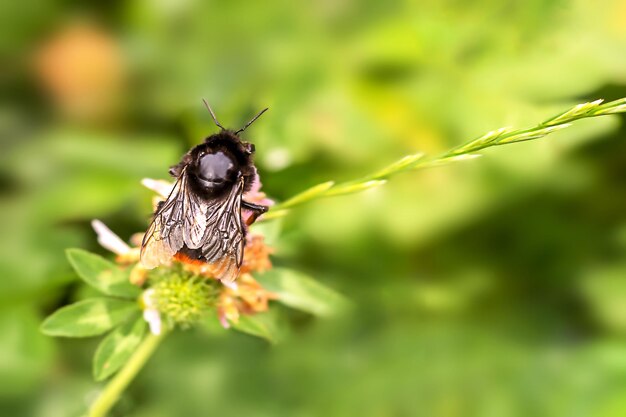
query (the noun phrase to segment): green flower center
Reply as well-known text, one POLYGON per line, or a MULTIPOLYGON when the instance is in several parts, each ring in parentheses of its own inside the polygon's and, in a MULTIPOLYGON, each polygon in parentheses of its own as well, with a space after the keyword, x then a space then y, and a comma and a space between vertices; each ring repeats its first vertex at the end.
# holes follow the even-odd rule
POLYGON ((216 281, 184 272, 177 272, 169 271, 169 274, 162 276, 150 287, 154 289, 153 300, 156 308, 168 322, 179 325, 184 328, 188 327, 202 319, 215 306, 219 293, 220 284, 216 281))

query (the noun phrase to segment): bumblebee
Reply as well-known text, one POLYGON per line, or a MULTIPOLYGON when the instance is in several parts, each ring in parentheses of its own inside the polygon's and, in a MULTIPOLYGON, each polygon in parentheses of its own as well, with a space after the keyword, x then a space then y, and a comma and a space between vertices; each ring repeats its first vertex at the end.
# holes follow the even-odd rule
POLYGON ((254 144, 240 140, 239 134, 244 131, 265 112, 267 108, 259 113, 242 128, 236 131, 225 129, 218 121, 209 105, 204 102, 220 132, 208 136, 204 142, 194 147, 186 153, 178 164, 170 168, 169 173, 176 181, 167 199, 157 206, 151 223, 142 241, 140 259, 143 267, 151 269, 161 264, 170 262, 172 258, 187 258, 192 261, 206 263, 214 277, 230 283, 238 277, 243 258, 247 226, 254 222, 256 218, 267 211, 269 207, 248 202, 243 199, 244 192, 249 191, 257 174, 253 159, 255 149, 254 144), (245 225, 242 218, 242 209, 249 210, 252 214, 245 225))

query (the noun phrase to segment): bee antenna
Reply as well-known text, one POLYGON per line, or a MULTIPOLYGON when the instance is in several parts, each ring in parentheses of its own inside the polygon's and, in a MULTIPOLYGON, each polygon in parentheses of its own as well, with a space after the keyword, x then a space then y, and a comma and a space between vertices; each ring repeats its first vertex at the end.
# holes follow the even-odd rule
POLYGON ((223 130, 226 130, 219 122, 216 117, 212 109, 208 103, 204 98, 203 100, 202 100, 209 112, 213 119, 215 124, 220 128, 223 130))
POLYGON ((235 132, 235 134, 237 134, 244 131, 245 130, 254 122, 265 112, 269 109, 267 108, 266 108, 261 111, 252 119, 242 128, 235 132))

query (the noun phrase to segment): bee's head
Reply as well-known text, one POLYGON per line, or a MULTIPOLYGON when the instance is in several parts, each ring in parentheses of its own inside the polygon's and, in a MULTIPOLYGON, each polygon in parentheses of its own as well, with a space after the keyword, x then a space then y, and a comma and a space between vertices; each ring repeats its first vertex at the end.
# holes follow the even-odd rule
POLYGON ((217 185, 235 181, 239 175, 240 167, 249 164, 250 158, 244 145, 234 133, 223 129, 222 131, 207 138, 205 142, 197 146, 191 150, 189 165, 191 172, 200 180, 209 184, 213 184, 217 185))
POLYGON ((250 143, 241 141, 235 133, 227 130, 223 130, 208 137, 205 142, 193 148, 183 159, 180 164, 188 166, 188 171, 202 188, 215 190, 235 182, 238 178, 243 177, 246 185, 253 176, 255 171, 252 156, 254 152, 254 145, 250 143))
POLYGON ((215 123, 222 130, 206 138, 205 142, 191 149, 178 164, 170 168, 170 174, 174 177, 179 178, 186 166, 188 173, 192 175, 201 188, 217 190, 235 182, 238 178, 243 177, 244 181, 244 189, 248 190, 256 173, 252 157, 255 151, 254 144, 240 140, 239 135, 267 110, 266 108, 258 114, 242 128, 236 131, 227 130, 219 123, 207 102, 203 100, 215 123))
POLYGON ((238 164, 230 154, 221 150, 217 150, 216 152, 202 153, 199 156, 195 165, 195 174, 200 180, 205 181, 210 184, 220 185, 234 180, 237 176, 238 164))

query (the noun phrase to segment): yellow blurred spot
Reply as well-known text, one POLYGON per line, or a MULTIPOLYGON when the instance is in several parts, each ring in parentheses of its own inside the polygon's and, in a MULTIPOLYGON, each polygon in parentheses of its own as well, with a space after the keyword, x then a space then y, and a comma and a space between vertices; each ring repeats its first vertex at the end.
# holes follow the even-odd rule
POLYGON ((124 74, 121 51, 117 42, 110 34, 90 23, 80 22, 69 24, 44 42, 35 55, 35 72, 45 90, 60 112, 71 119, 88 120, 108 118, 118 106, 123 84, 124 74))

